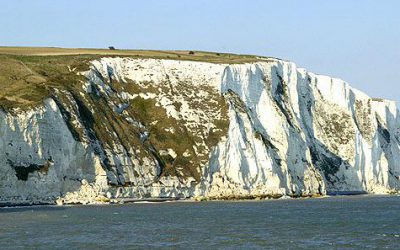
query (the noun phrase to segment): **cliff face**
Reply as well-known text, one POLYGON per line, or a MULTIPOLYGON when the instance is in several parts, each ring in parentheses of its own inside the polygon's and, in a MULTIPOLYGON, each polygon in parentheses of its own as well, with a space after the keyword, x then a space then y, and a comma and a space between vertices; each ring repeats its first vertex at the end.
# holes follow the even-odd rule
POLYGON ((372 193, 390 193, 400 191, 400 116, 394 102, 371 98, 341 80, 313 74, 297 67, 292 63, 276 59, 262 59, 258 62, 232 65, 187 61, 150 59, 102 58, 90 61, 88 69, 84 72, 69 67, 69 73, 83 77, 77 90, 53 88, 43 105, 24 111, 16 109, 0 112, 0 201, 51 201, 56 199, 76 203, 100 202, 115 198, 185 197, 205 196, 210 198, 303 196, 322 195, 330 192, 361 191, 372 193))

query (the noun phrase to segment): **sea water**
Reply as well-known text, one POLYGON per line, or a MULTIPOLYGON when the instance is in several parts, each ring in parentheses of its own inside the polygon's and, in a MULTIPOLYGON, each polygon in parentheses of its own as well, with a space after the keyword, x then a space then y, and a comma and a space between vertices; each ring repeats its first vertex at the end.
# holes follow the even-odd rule
POLYGON ((180 249, 318 249, 365 249, 374 248, 400 249, 400 196, 337 196, 324 198, 253 201, 170 202, 156 203, 138 203, 119 205, 89 206, 65 206, 61 207, 51 206, 12 208, 0 208, 0 249, 138 249, 157 248, 180 249))

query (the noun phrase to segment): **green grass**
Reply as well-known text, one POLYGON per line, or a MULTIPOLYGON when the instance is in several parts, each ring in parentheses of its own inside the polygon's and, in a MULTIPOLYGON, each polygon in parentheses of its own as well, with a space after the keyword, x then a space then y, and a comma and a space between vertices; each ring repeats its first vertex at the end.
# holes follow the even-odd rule
POLYGON ((135 58, 147 58, 162 59, 185 60, 227 64, 246 63, 258 61, 258 57, 251 55, 242 55, 223 53, 196 51, 192 54, 187 51, 126 50, 88 49, 73 49, 57 48, 35 47, 0 47, 0 108, 6 110, 10 110, 14 108, 28 109, 34 106, 41 104, 43 100, 52 95, 53 88, 64 89, 73 91, 81 87, 80 81, 85 79, 81 76, 77 76, 76 72, 69 72, 68 67, 72 68, 76 68, 76 71, 83 71, 88 69, 90 61, 106 56, 117 56, 135 58))
MULTIPOLYGON (((167 59, 201 61, 215 63, 242 63, 258 61, 259 56, 251 55, 246 55, 227 53, 197 51, 193 51, 193 55, 190 51, 180 50, 165 51, 161 50, 129 50, 119 49, 115 50, 101 49, 74 48, 76 49, 67 48, 33 47, 32 47, 0 47, 0 54, 34 56, 49 56, 72 55, 90 55, 113 56, 128 56, 134 58, 144 58, 167 59)), ((263 57, 264 59, 268 59, 267 57, 263 57)))
POLYGON ((27 109, 42 103, 44 99, 52 95, 54 88, 72 90, 80 88, 79 81, 84 80, 84 76, 79 76, 75 73, 68 71, 68 65, 72 68, 76 67, 79 70, 87 70, 89 66, 88 62, 97 56, 86 56, 82 55, 74 56, 28 56, 6 55, 0 55, 0 108, 7 110, 15 108, 27 109))

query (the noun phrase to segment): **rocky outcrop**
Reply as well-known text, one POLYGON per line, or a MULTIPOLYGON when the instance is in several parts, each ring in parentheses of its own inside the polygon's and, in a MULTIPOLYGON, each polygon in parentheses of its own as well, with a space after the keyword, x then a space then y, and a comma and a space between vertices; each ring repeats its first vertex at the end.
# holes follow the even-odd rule
POLYGON ((400 116, 394 102, 371 98, 341 80, 308 72, 292 63, 276 59, 262 59, 255 63, 226 65, 200 62, 169 60, 120 58, 104 58, 90 62, 87 71, 70 73, 85 76, 80 89, 54 89, 42 106, 27 111, 17 110, 0 112, 0 201, 55 201, 70 203, 90 203, 110 201, 123 198, 144 199, 154 197, 177 197, 238 198, 255 197, 310 196, 341 192, 391 193, 400 191, 400 116))

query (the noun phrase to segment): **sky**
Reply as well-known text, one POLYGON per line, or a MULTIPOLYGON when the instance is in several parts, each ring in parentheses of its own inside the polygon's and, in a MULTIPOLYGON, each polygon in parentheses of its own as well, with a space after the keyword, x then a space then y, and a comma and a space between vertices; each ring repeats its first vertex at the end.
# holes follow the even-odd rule
POLYGON ((105 48, 111 45, 123 49, 203 50, 272 56, 292 61, 312 72, 340 78, 373 97, 380 97, 400 101, 400 0, 311 0, 293 1, 245 0, 158 0, 129 1, 119 0, 57 0, 0 0, 0 46, 47 46, 81 48, 105 48))

